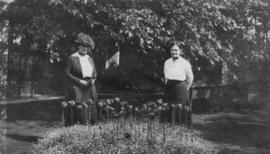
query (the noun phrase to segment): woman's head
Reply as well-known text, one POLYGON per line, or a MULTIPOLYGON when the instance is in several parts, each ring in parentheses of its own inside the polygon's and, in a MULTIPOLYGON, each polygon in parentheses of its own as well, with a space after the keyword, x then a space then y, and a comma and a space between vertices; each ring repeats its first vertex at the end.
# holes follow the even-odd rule
POLYGON ((91 37, 88 35, 83 33, 79 33, 77 36, 76 41, 75 39, 75 43, 76 43, 78 48, 78 52, 83 55, 87 54, 87 53, 91 52, 91 51, 95 46, 95 44, 91 37))
POLYGON ((78 52, 83 55, 85 55, 90 52, 91 52, 91 47, 80 44, 78 44, 77 48, 78 46, 78 52))
POLYGON ((183 54, 182 49, 183 48, 180 48, 177 44, 173 44, 171 48, 170 47, 170 51, 172 58, 177 58, 181 56, 183 54))

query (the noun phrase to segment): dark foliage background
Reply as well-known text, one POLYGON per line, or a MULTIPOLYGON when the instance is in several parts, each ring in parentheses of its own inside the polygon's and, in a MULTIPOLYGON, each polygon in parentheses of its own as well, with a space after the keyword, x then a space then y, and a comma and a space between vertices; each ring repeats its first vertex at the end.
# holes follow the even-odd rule
POLYGON ((106 80, 102 77, 111 78, 111 82, 120 77, 122 81, 116 81, 117 85, 125 84, 125 88, 134 89, 138 89, 142 83, 137 83, 140 78, 147 80, 145 77, 156 83, 160 83, 159 77, 162 77, 162 66, 165 59, 169 57, 169 51, 170 43, 174 41, 178 42, 184 49, 185 57, 190 60, 197 79, 207 73, 207 68, 214 66, 219 66, 227 71, 219 72, 213 75, 222 73, 230 79, 237 79, 241 81, 243 78, 243 73, 250 69, 250 61, 257 62, 264 62, 269 60, 269 31, 270 27, 269 16, 269 2, 264 0, 223 0, 219 1, 211 0, 200 0, 196 1, 188 0, 116 0, 112 1, 108 0, 16 0, 11 3, 1 3, 1 12, 0 16, 1 24, 1 32, 6 35, 7 40, 1 38, 1 52, 8 48, 10 52, 27 53, 31 55, 42 55, 48 61, 61 68, 66 57, 75 50, 73 42, 78 32, 84 32, 92 36, 97 44, 93 54, 97 63, 101 81, 106 80), (121 53, 120 67, 104 70, 105 56, 119 49, 121 53), (145 75, 143 76, 138 76, 138 72, 145 75))

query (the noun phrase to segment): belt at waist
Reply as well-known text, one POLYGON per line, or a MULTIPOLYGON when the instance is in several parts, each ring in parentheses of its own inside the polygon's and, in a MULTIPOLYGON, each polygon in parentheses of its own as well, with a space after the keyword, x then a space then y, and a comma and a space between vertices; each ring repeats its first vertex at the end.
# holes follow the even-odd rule
POLYGON ((167 80, 167 82, 173 82, 177 83, 180 82, 184 82, 185 80, 184 81, 178 80, 167 80))
POLYGON ((178 84, 182 84, 186 82, 179 80, 168 80, 166 86, 166 87, 170 87, 178 84))
POLYGON ((90 80, 95 78, 93 77, 85 77, 81 79, 85 80, 90 80))

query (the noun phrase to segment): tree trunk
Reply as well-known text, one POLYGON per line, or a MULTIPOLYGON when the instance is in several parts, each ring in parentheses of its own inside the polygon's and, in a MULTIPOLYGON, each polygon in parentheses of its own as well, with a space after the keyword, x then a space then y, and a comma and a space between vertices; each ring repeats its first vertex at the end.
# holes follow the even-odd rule
POLYGON ((7 142, 6 137, 7 129, 6 118, 7 120, 6 106, 7 100, 6 96, 7 92, 7 72, 7 54, 4 52, 2 52, 0 58, 0 129, 0 153, 5 153, 7 149, 7 142))

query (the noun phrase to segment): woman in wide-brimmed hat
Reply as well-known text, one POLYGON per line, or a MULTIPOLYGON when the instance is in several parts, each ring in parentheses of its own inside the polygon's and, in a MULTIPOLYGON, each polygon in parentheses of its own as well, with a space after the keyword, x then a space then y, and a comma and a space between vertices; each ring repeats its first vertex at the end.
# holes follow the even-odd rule
POLYGON ((162 120, 168 121, 172 121, 173 120, 177 123, 186 122, 184 117, 181 118, 181 114, 182 115, 186 116, 191 114, 187 113, 192 111, 189 107, 190 107, 189 92, 188 94, 189 88, 190 88, 193 81, 193 74, 191 65, 188 60, 184 59, 181 55, 183 55, 182 49, 178 45, 174 43, 170 48, 171 58, 167 59, 164 64, 165 87, 165 102, 168 103, 171 108, 167 112, 163 113, 162 118, 162 120), (174 112, 172 114, 172 108, 174 112), (182 114, 183 112, 186 114, 182 114))
POLYGON ((95 47, 95 43, 94 42, 90 36, 83 33, 79 33, 76 38, 75 42, 77 46, 77 51, 68 57, 67 64, 65 71, 65 73, 68 79, 69 83, 69 88, 68 92, 67 97, 70 100, 75 100, 76 104, 82 105, 86 105, 88 109, 89 115, 85 118, 89 118, 87 120, 83 120, 79 119, 79 122, 83 124, 89 122, 93 124, 97 122, 98 118, 97 113, 96 103, 97 99, 97 93, 95 85, 96 77, 97 79, 97 74, 95 64, 93 59, 88 53, 95 47))

